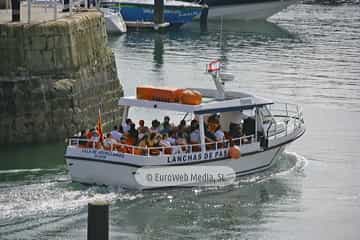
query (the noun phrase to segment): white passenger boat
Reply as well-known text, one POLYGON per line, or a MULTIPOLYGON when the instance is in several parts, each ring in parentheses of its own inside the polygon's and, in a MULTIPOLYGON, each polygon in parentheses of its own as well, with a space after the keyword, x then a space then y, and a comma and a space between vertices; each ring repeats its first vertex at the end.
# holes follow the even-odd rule
POLYGON ((297 105, 285 103, 279 104, 267 99, 243 92, 225 91, 222 79, 232 77, 226 74, 221 74, 219 69, 209 67, 209 71, 213 77, 217 90, 207 89, 194 89, 202 94, 202 100, 200 104, 192 105, 176 102, 167 102, 159 96, 153 96, 155 100, 150 100, 137 96, 127 96, 120 98, 119 105, 124 108, 123 119, 128 119, 129 108, 161 110, 191 115, 199 122, 200 140, 199 144, 175 145, 164 147, 143 147, 118 143, 104 150, 97 142, 88 142, 85 146, 80 138, 70 138, 66 149, 65 158, 72 180, 76 182, 94 184, 118 186, 129 189, 145 189, 167 186, 163 185, 156 186, 143 184, 135 177, 139 170, 150 170, 154 168, 166 171, 169 168, 222 166, 231 168, 237 176, 242 176, 265 170, 271 167, 289 144, 304 135, 305 129, 301 108, 297 105), (211 117, 215 114, 220 115, 219 122, 227 137, 219 141, 206 142, 207 127, 211 117), (242 134, 238 136, 229 136, 229 125, 241 126, 242 134), (233 154, 234 150, 241 150, 237 154, 233 154))

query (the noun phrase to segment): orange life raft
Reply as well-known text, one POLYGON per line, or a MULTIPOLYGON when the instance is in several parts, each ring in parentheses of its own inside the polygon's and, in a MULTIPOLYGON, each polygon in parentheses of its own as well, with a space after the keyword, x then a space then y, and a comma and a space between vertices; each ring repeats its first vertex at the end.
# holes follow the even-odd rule
POLYGON ((136 90, 136 94, 138 99, 139 99, 168 102, 178 102, 183 104, 192 105, 197 105, 201 104, 202 100, 202 96, 200 92, 194 90, 175 88, 162 87, 144 86, 139 86, 136 90))

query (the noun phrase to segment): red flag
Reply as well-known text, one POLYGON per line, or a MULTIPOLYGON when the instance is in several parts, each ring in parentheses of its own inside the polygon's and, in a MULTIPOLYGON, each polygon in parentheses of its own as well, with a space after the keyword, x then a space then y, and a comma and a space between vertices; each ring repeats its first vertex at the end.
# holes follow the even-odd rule
POLYGON ((221 66, 220 60, 213 60, 215 61, 211 61, 207 66, 207 70, 209 73, 212 72, 216 72, 220 70, 221 66))
POLYGON ((99 141, 102 142, 103 142, 104 138, 102 129, 102 125, 101 114, 100 109, 99 107, 98 119, 96 127, 97 132, 99 136, 99 141))

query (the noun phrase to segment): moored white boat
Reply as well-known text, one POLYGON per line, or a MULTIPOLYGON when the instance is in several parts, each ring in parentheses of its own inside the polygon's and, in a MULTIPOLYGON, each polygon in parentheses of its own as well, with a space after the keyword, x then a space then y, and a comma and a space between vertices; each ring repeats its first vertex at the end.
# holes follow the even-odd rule
POLYGON ((105 20, 106 29, 109 34, 118 34, 125 33, 127 32, 127 28, 125 23, 120 13, 117 13, 112 10, 113 9, 107 8, 100 8, 100 11, 103 12, 105 20))
MULTIPOLYGON (((221 166, 231 168, 237 176, 243 176, 268 169, 274 164, 287 145, 302 136, 305 131, 305 127, 301 110, 299 106, 290 104, 275 104, 273 101, 250 94, 242 92, 224 91, 219 70, 212 74, 218 90, 204 89, 194 89, 202 94, 203 100, 200 104, 192 105, 176 102, 170 102, 151 100, 130 96, 120 98, 119 105, 124 107, 123 120, 128 117, 129 108, 143 108, 179 112, 192 115, 199 122, 200 143, 157 147, 143 147, 121 143, 117 143, 106 149, 102 149, 98 143, 90 140, 86 143, 78 138, 70 138, 66 151, 65 157, 70 174, 73 181, 84 183, 118 186, 129 189, 145 189, 168 186, 163 184, 156 186, 139 181, 136 175, 140 170, 150 170, 154 168, 165 171, 170 168, 196 167, 221 166), (210 118, 215 114, 220 115, 219 122, 225 132, 229 132, 228 136, 220 141, 206 141, 207 130, 206 126, 210 126, 210 118), (236 126, 241 126, 242 135, 237 137, 231 136, 229 128, 232 124, 236 126), (240 149, 240 155, 233 154, 234 150, 240 149)), ((184 186, 180 183, 175 186, 184 186)))
POLYGON ((209 5, 208 18, 210 20, 217 20, 221 18, 221 17, 225 20, 265 20, 275 14, 281 11, 291 5, 297 2, 297 0, 259 0, 261 1, 247 0, 205 0, 200 2, 209 5))

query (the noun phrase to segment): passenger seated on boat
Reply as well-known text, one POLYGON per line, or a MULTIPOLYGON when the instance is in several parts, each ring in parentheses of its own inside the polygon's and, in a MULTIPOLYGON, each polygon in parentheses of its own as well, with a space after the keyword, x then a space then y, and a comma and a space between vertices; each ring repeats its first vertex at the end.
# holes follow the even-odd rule
POLYGON ((190 138, 190 142, 191 144, 195 144, 195 146, 192 146, 192 151, 200 151, 201 149, 202 148, 198 145, 196 145, 201 143, 201 140, 199 126, 199 122, 198 124, 197 120, 192 120, 191 125, 190 138))
POLYGON ((214 134, 216 138, 217 143, 218 142, 220 142, 222 143, 218 143, 218 149, 220 146, 220 148, 224 147, 224 143, 222 141, 226 140, 225 139, 225 135, 224 132, 221 128, 221 124, 220 126, 219 124, 214 134))
POLYGON ((156 119, 154 120, 153 120, 151 125, 152 125, 150 129, 150 133, 160 133, 160 122, 156 119))
POLYGON ((149 135, 145 134, 140 140, 139 138, 138 147, 140 148, 135 148, 135 149, 134 153, 138 155, 144 155, 146 153, 145 150, 148 147, 149 135))
POLYGON ((176 145, 186 145, 188 144, 184 133, 182 132, 178 132, 177 134, 176 145))
POLYGON ((105 150, 112 150, 114 145, 118 144, 117 143, 117 140, 113 138, 112 134, 110 133, 109 132, 106 136, 106 137, 103 143, 103 146, 105 150))
POLYGON ((130 118, 128 118, 124 121, 126 122, 122 125, 123 129, 123 132, 126 133, 130 130, 130 127, 133 122, 132 121, 130 118))
POLYGON ((190 143, 193 144, 199 144, 201 140, 200 141, 200 136, 199 123, 195 119, 191 121, 190 128, 190 143))
POLYGON ((119 131, 117 126, 114 126, 113 130, 110 132, 113 139, 114 139, 119 142, 120 142, 121 138, 122 138, 123 134, 119 131))
MULTIPOLYGON (((229 126, 229 132, 228 134, 230 139, 235 139, 240 138, 242 136, 242 132, 240 124, 231 122, 229 126)), ((240 145, 240 140, 234 140, 233 143, 233 144, 238 145, 240 145)))
POLYGON ((160 133, 163 134, 167 134, 171 131, 172 127, 172 125, 170 123, 170 118, 169 116, 165 116, 164 119, 163 123, 160 126, 160 133))
POLYGON ((177 133, 181 133, 180 132, 184 135, 184 138, 188 139, 189 135, 188 127, 186 126, 186 122, 183 118, 183 121, 182 119, 176 129, 177 133))
POLYGON ((149 129, 146 125, 145 127, 145 123, 144 120, 139 120, 139 127, 137 129, 139 135, 138 136, 138 137, 140 141, 146 134, 149 134, 149 129))
POLYGON ((129 145, 135 145, 138 141, 138 130, 137 132, 136 127, 134 123, 131 123, 130 128, 127 134, 127 138, 131 139, 127 142, 132 143, 129 145))
POLYGON ((144 135, 142 139, 139 139, 138 146, 144 148, 148 147, 149 143, 148 145, 149 137, 149 135, 144 135))
POLYGON ((220 114, 213 114, 208 118, 207 125, 207 133, 205 130, 205 135, 207 136, 206 141, 211 143, 207 143, 206 147, 208 148, 206 149, 212 149, 216 148, 216 144, 219 147, 223 147, 222 143, 213 143, 213 144, 210 142, 216 142, 223 141, 225 137, 225 135, 221 128, 220 121, 219 122, 220 116, 220 114))
POLYGON ((185 133, 183 132, 178 132, 177 134, 176 143, 174 144, 181 146, 178 150, 182 150, 180 151, 185 152, 187 150, 185 146, 188 145, 187 138, 186 140, 185 133))
POLYGON ((90 129, 89 132, 88 130, 86 135, 88 139, 91 139, 93 135, 93 132, 96 130, 94 128, 90 129))
MULTIPOLYGON (((156 133, 151 133, 149 138, 148 145, 149 148, 156 148, 160 147, 161 135, 156 133)), ((159 155, 160 153, 160 149, 150 149, 150 154, 153 155, 159 155)))
POLYGON ((160 143, 159 143, 161 147, 164 147, 164 153, 167 154, 171 154, 172 152, 171 143, 168 134, 163 134, 160 143))
POLYGON ((80 147, 86 147, 88 140, 86 139, 88 139, 87 135, 88 135, 89 130, 85 129, 86 130, 82 130, 79 137, 77 138, 79 139, 78 142, 80 147))
POLYGON ((210 130, 209 132, 209 128, 208 125, 204 123, 205 139, 206 142, 209 142, 216 141, 216 137, 210 130))
POLYGON ((176 145, 176 139, 177 133, 175 129, 172 129, 169 134, 168 137, 168 139, 167 139, 170 143, 172 145, 176 145))
POLYGON ((90 138, 88 143, 88 147, 93 147, 95 146, 96 148, 100 148, 101 145, 99 141, 99 136, 96 130, 94 128, 92 132, 91 130, 91 138, 90 138))

